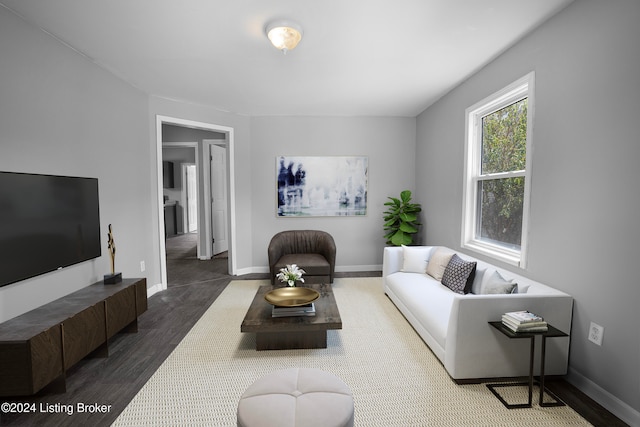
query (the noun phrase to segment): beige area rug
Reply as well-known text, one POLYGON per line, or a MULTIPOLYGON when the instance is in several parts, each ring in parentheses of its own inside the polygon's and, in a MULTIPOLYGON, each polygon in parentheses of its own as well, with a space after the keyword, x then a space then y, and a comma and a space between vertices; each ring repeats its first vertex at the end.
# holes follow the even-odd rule
MULTIPOLYGON (((223 292, 117 419, 113 426, 236 426, 237 403, 245 389, 260 377, 277 370, 293 367, 312 367, 332 372, 348 384, 354 396, 356 426, 404 427, 411 426, 585 426, 591 425, 569 407, 534 408, 507 410, 491 393, 484 384, 470 385, 455 385, 440 363, 382 291, 380 278, 350 278, 335 280, 334 291, 343 322, 343 330, 328 332, 328 349, 304 350, 255 351, 255 335, 240 333, 240 325, 258 287, 268 281, 233 281, 223 292)), ((526 400, 526 387, 500 390, 511 403, 515 399, 526 400)))

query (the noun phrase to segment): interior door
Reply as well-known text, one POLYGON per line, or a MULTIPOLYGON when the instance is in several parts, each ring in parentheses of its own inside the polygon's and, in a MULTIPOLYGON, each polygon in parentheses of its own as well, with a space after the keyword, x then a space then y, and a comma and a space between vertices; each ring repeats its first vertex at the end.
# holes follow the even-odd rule
POLYGON ((213 254, 215 255, 228 250, 227 221, 228 212, 227 203, 227 184, 226 180, 227 174, 227 165, 226 161, 227 153, 226 147, 214 145, 210 145, 211 179, 211 203, 213 239, 213 254))
POLYGON ((187 209, 187 233, 193 233, 197 232, 198 214, 197 185, 197 174, 196 165, 186 165, 186 177, 187 209))

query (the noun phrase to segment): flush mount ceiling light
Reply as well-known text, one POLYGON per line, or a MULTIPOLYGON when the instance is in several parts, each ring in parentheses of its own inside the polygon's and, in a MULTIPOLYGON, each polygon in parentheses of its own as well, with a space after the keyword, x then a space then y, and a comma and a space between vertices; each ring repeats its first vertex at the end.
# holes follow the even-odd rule
POLYGON ((302 38, 302 30, 300 26, 289 21, 275 21, 267 25, 265 29, 266 34, 273 46, 280 50, 285 54, 296 47, 302 38))

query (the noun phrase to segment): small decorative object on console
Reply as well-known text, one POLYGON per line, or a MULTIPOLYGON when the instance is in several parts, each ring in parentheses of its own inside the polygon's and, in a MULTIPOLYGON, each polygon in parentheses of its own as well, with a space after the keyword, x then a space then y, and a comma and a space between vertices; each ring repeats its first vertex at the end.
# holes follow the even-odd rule
POLYGON ((107 275, 104 275, 104 284, 114 284, 118 283, 122 281, 122 273, 115 273, 115 255, 116 249, 112 230, 112 226, 113 225, 109 224, 108 229, 108 250, 110 255, 111 265, 111 274, 107 275))
POLYGON ((282 282, 286 282, 290 287, 295 287, 297 281, 304 283, 302 276, 305 272, 304 270, 299 268, 296 264, 286 265, 286 268, 281 268, 279 273, 275 276, 282 282))

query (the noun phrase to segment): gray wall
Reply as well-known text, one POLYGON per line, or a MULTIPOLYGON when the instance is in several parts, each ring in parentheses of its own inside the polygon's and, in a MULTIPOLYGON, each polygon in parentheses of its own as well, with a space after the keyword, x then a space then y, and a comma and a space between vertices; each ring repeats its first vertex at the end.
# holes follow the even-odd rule
MULTIPOLYGON (((401 118, 356 117, 348 118, 316 117, 248 117, 222 112, 210 107, 183 103, 152 96, 150 100, 149 124, 154 130, 157 115, 230 127, 234 129, 237 243, 236 261, 239 274, 267 271, 266 249, 271 236, 282 229, 319 228, 332 232, 339 247, 337 268, 343 270, 365 269, 379 267, 382 261, 382 213, 387 195, 398 195, 402 189, 414 189, 415 118, 401 118), (275 158, 282 155, 364 155, 369 157, 369 211, 365 218, 277 218, 275 211, 275 158)), ((151 149, 156 150, 155 130, 150 140, 151 149)), ((154 227, 157 227, 158 216, 156 208, 153 215, 154 227)), ((153 176, 154 186, 158 179, 153 176)))
POLYGON ((267 266, 267 247, 270 239, 278 231, 289 229, 320 229, 329 232, 335 238, 337 249, 336 269, 340 271, 379 268, 382 262, 382 249, 384 245, 382 222, 383 204, 390 195, 399 196, 400 190, 414 190, 415 118, 352 117, 348 118, 314 117, 253 117, 251 121, 251 161, 238 160, 238 168, 251 173, 251 185, 253 237, 252 253, 254 266, 267 266), (283 218, 276 215, 276 158, 283 155, 288 156, 368 156, 368 208, 366 217, 283 218))
POLYGON ((149 217, 150 188, 149 175, 151 155, 148 145, 149 131, 146 122, 148 107, 147 96, 116 78, 36 28, 29 26, 0 6, 0 170, 8 171, 95 177, 99 180, 100 210, 103 254, 100 258, 0 288, 0 322, 42 305, 101 279, 110 269, 106 243, 107 224, 112 224, 117 248, 115 269, 128 277, 141 277, 140 261, 149 261, 153 255, 149 217))
POLYGON ((640 209, 637 164, 640 159, 638 124, 640 116, 640 25, 640 3, 634 0, 607 2, 578 0, 418 116, 416 185, 419 199, 425 204, 426 240, 431 244, 460 248, 465 109, 532 70, 536 76, 528 268, 519 273, 567 292, 575 298, 570 357, 570 380, 632 424, 640 426, 640 332, 640 280, 634 268, 640 258, 640 230, 636 215, 640 209), (600 348, 586 339, 591 320, 605 327, 603 344, 600 348))

